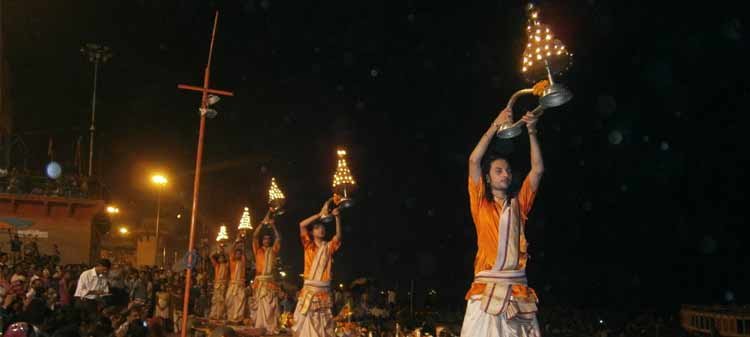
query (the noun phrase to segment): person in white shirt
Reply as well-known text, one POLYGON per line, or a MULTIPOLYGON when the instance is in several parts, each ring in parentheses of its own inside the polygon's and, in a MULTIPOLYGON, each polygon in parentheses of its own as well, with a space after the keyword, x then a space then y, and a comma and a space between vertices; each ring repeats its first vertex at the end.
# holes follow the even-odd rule
POLYGON ((107 275, 111 266, 111 262, 106 259, 100 259, 93 268, 82 272, 79 278, 74 296, 77 298, 84 312, 94 314, 98 311, 98 307, 103 297, 109 294, 109 288, 107 279, 107 275))

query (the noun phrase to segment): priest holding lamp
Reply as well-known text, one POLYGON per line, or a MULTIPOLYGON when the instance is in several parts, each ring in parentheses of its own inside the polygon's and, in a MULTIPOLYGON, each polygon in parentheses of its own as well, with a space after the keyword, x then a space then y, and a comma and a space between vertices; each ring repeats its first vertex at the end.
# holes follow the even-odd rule
POLYGON ((482 136, 469 157, 469 173, 468 186, 470 210, 477 236, 477 251, 474 266, 474 278, 466 295, 467 305, 460 337, 540 337, 541 333, 536 317, 538 298, 533 288, 529 286, 525 271, 529 258, 525 230, 544 171, 540 142, 537 135, 537 123, 542 111, 546 108, 562 105, 573 97, 563 85, 553 83, 552 74, 561 71, 568 65, 569 55, 560 41, 554 39, 549 27, 540 23, 538 10, 532 5, 528 5, 527 12, 529 21, 527 29, 529 41, 523 57, 522 73, 526 76, 546 76, 548 80, 540 82, 532 89, 524 89, 512 97, 510 102, 482 136), (529 139, 531 168, 519 189, 512 188, 511 182, 514 172, 508 159, 493 153, 486 153, 493 138, 511 138, 519 135, 525 124, 529 139), (512 119, 512 103, 520 93, 532 93, 541 97, 539 107, 524 115, 522 119, 514 123, 512 119))

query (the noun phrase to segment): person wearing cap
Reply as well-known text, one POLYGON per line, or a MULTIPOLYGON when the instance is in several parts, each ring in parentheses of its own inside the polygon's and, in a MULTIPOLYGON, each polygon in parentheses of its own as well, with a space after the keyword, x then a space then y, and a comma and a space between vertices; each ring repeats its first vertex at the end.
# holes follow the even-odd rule
POLYGON ((332 312, 333 303, 330 293, 330 286, 332 275, 333 254, 340 248, 342 241, 342 235, 340 213, 337 207, 332 211, 336 224, 336 233, 330 241, 325 240, 326 232, 325 225, 318 220, 328 215, 328 208, 330 201, 324 204, 320 213, 303 220, 300 224, 300 233, 304 254, 304 286, 300 293, 297 305, 294 314, 294 323, 292 330, 294 337, 333 337, 335 327, 332 312))

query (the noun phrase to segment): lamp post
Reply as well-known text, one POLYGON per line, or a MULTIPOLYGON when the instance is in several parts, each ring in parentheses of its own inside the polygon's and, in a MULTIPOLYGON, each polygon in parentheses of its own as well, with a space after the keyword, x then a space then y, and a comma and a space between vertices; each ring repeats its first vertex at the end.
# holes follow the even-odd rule
POLYGON ((168 183, 167 177, 157 174, 152 176, 151 180, 153 184, 157 185, 158 189, 157 192, 157 210, 155 226, 155 260, 159 253, 159 235, 160 213, 161 195, 163 187, 168 183))
POLYGON ((96 106, 96 97, 98 73, 99 63, 106 63, 112 56, 112 52, 110 48, 105 46, 101 46, 93 43, 88 43, 80 49, 81 53, 88 58, 89 62, 94 63, 93 94, 92 92, 91 113, 90 135, 88 177, 92 176, 93 170, 93 154, 95 126, 96 106))
POLYGON ((106 211, 108 214, 113 215, 119 214, 119 208, 115 206, 111 205, 109 206, 107 206, 106 211))

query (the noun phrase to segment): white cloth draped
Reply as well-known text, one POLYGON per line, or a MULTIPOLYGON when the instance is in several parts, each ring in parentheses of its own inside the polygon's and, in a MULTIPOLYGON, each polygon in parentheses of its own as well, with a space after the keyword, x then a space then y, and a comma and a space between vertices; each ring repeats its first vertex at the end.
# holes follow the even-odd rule
POLYGON ((508 320, 505 315, 492 315, 487 313, 482 310, 480 297, 476 296, 468 301, 465 315, 461 332, 461 337, 541 337, 541 334, 536 317, 527 320, 517 316, 515 318, 508 320))

